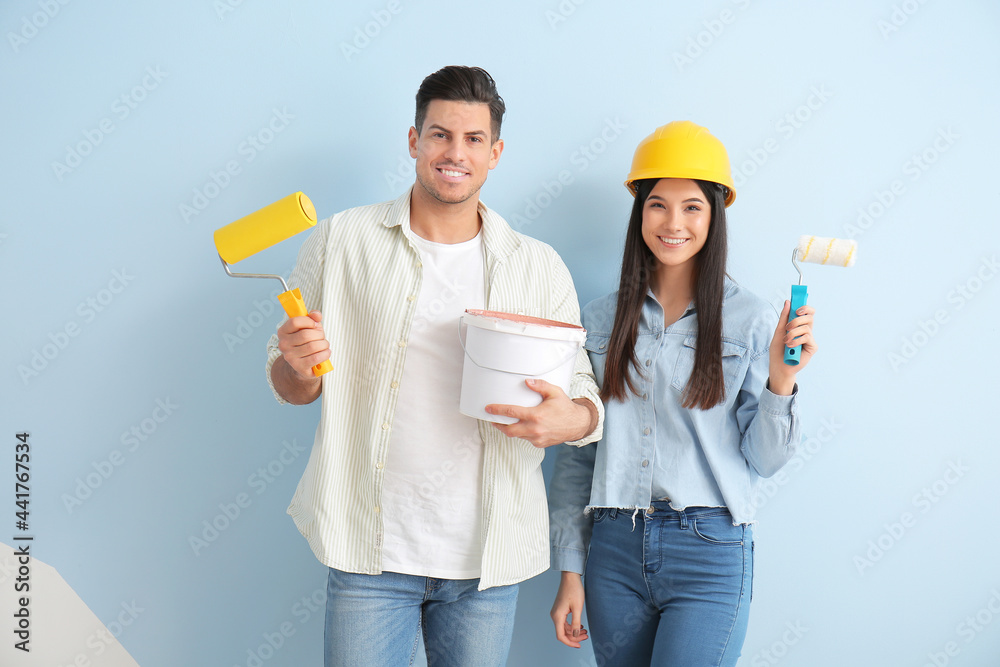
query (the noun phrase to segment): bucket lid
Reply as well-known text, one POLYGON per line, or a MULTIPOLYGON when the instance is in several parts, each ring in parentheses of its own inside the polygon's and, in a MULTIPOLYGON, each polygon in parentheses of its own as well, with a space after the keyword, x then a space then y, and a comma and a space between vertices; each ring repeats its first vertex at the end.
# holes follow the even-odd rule
POLYGON ((583 342, 586 338, 586 330, 581 326, 559 321, 503 312, 472 309, 467 309, 462 319, 465 324, 483 329, 507 333, 512 333, 553 340, 583 342))

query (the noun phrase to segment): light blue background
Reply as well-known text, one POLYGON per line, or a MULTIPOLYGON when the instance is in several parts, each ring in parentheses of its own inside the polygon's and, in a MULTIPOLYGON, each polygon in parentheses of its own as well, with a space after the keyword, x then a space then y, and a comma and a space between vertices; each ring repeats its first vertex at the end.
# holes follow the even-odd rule
MULTIPOLYGON (((299 602, 324 586, 324 572, 284 512, 307 457, 275 465, 286 441, 310 447, 319 409, 277 406, 263 378, 264 343, 280 319, 272 283, 226 278, 212 245, 211 231, 298 189, 310 195, 322 217, 352 206, 395 198, 414 178, 404 144, 420 79, 446 64, 478 64, 492 73, 508 106, 503 157, 481 193, 485 202, 558 250, 573 273, 582 304, 614 288, 630 198, 622 185, 636 143, 664 122, 688 118, 708 127, 728 147, 740 184, 731 215, 731 275, 776 304, 797 276, 788 258, 800 234, 858 238, 860 258, 850 271, 804 264, 821 352, 800 379, 804 422, 811 451, 770 486, 757 530, 755 596, 742 665, 926 665, 995 665, 1000 654, 1000 596, 995 399, 998 280, 986 280, 1000 244, 996 215, 1000 6, 987 0, 811 3, 747 0, 700 3, 509 2, 501 4, 265 2, 96 3, 17 0, 0 7, 4 147, 0 254, 5 350, 2 372, 3 438, 28 429, 34 442, 32 509, 36 556, 54 565, 100 618, 112 622, 124 601, 145 610, 118 638, 142 666, 246 665, 271 632, 295 629, 265 665, 320 665, 323 618, 299 602), (188 542, 243 492, 251 501, 197 556, 188 542), (123 461, 82 503, 67 509, 65 499, 118 449, 123 461), (241 144, 268 126, 276 109, 293 117, 250 162, 241 144), (56 174, 69 148, 96 142, 72 172, 56 174), (196 190, 211 196, 205 209, 185 220, 179 207, 193 204, 196 190), (211 179, 233 159, 241 171, 215 190, 211 179), (552 198, 546 190, 564 169, 573 182, 552 198), (132 452, 122 438, 133 426, 148 433, 132 452), (250 476, 269 465, 281 472, 263 484, 250 476), (912 156, 925 153, 933 163, 915 171, 912 156), (858 227, 859 208, 880 214, 858 227), (961 624, 979 612, 980 631, 961 624), (103 120, 113 131, 92 142, 103 120)), ((510 665, 591 665, 593 654, 557 645, 548 616, 558 577, 552 571, 522 585, 510 665)), ((303 236, 242 262, 240 269, 288 274, 303 236)))

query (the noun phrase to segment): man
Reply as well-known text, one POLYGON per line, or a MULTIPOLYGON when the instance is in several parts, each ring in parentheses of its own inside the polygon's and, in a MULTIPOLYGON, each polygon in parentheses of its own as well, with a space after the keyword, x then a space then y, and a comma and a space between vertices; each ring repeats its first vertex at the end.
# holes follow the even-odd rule
POLYGON ((544 381, 527 383, 544 398, 538 407, 488 406, 487 411, 519 419, 512 425, 496 425, 461 415, 458 410, 463 359, 457 321, 466 308, 482 308, 579 323, 579 306, 568 270, 551 247, 514 232, 501 217, 480 202, 478 192, 503 152, 500 130, 505 107, 489 74, 479 68, 447 67, 427 77, 418 89, 415 122, 408 135, 409 153, 416 161, 416 183, 398 200, 344 211, 320 223, 301 249, 290 283, 300 287, 310 314, 285 321, 269 342, 267 375, 279 401, 302 405, 322 397, 322 415, 310 459, 288 510, 318 559, 329 567, 326 631, 326 665, 407 665, 413 657, 422 628, 429 665, 504 665, 510 644, 518 583, 548 569, 547 507, 540 464, 546 447, 564 442, 580 445, 600 439, 603 410, 585 350, 579 353, 569 395, 544 381), (329 357, 335 370, 317 379, 310 368, 329 357))

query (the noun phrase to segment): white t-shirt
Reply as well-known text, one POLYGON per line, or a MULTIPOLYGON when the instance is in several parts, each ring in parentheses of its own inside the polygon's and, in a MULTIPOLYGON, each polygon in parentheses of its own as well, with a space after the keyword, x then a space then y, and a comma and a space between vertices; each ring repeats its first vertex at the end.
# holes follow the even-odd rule
POLYGON ((382 554, 382 570, 445 579, 471 579, 480 577, 482 550, 482 511, 483 447, 477 420, 459 413, 460 394, 464 354, 459 339, 459 319, 466 309, 486 307, 482 231, 473 240, 455 244, 434 243, 410 233, 423 263, 423 275, 407 345, 385 470, 381 504, 384 530, 382 554))

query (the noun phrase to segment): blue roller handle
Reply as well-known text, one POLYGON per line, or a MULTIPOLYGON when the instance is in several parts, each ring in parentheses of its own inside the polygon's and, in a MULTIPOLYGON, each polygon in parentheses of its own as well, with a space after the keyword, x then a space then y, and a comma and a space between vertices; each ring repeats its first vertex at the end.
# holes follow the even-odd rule
MULTIPOLYGON (((807 285, 792 285, 791 292, 789 320, 794 319, 797 309, 807 304, 807 285)), ((786 346, 784 356, 784 362, 788 365, 796 366, 800 363, 801 349, 801 345, 790 348, 786 346)))

